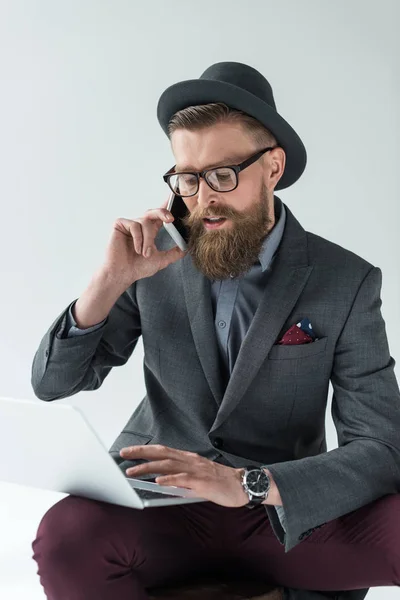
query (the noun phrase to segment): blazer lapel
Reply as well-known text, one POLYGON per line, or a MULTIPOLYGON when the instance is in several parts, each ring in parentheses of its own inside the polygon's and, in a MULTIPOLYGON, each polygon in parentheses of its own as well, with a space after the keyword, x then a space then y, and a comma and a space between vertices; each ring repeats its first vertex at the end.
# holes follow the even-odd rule
POLYGON ((220 360, 214 324, 211 297, 211 282, 199 271, 194 266, 190 255, 188 253, 180 262, 183 285, 188 315, 195 345, 204 372, 218 407, 222 400, 222 393, 223 383, 220 376, 219 365, 220 360))
POLYGON ((266 287, 248 331, 243 341, 227 386, 224 395, 219 365, 220 361, 213 317, 211 298, 211 282, 194 267, 190 255, 186 255, 181 261, 181 271, 188 314, 194 340, 200 361, 214 398, 219 409, 210 433, 219 427, 228 417, 237 405, 245 393, 271 348, 303 289, 313 268, 308 264, 306 232, 285 204, 286 212, 286 226, 268 280, 266 287))

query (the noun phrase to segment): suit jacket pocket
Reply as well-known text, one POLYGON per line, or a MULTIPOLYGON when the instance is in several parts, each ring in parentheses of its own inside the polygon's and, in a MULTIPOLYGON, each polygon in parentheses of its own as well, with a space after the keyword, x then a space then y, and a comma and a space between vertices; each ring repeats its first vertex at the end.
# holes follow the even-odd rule
POLYGON ((277 344, 273 345, 268 355, 268 359, 272 360, 293 359, 302 358, 318 354, 325 351, 327 343, 328 337, 324 337, 312 342, 304 344, 283 345, 277 344))

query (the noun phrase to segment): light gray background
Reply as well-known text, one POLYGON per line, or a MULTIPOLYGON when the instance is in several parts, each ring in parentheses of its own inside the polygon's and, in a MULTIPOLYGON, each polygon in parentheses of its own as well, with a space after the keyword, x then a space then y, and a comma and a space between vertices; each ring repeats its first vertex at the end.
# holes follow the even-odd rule
MULTIPOLYGON (((163 203, 169 193, 160 176, 175 162, 169 144, 156 119, 157 100, 165 88, 179 80, 197 78, 211 63, 230 60, 248 63, 262 72, 272 84, 278 111, 298 132, 308 151, 308 165, 299 182, 278 194, 305 228, 352 250, 383 270, 382 307, 392 356, 400 358, 399 195, 399 43, 398 39, 399 5, 398 1, 310 0, 240 2, 236 0, 169 1, 93 0, 3 0, 0 5, 0 176, 1 222, 0 249, 1 280, 0 395, 35 399, 30 383, 31 362, 42 335, 61 311, 85 289, 93 272, 102 262, 114 219, 119 217, 134 218, 163 203)), ((2 483, 0 489, 0 597, 12 600, 27 596, 31 600, 44 599, 30 546, 45 510, 65 496, 2 483)), ((124 369, 114 369, 99 390, 57 402, 79 405, 107 445, 111 444, 145 392, 142 370, 143 348, 141 341, 124 369)), ((397 587, 371 589, 368 599, 398 598, 397 587)), ((337 447, 337 437, 330 414, 331 389, 327 417, 328 450, 337 447)))

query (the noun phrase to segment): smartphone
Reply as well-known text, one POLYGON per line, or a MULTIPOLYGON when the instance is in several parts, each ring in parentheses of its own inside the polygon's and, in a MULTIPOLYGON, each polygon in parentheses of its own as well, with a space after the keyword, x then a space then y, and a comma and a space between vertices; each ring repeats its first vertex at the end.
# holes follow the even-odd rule
POLYGON ((166 209, 172 213, 174 220, 172 223, 167 223, 163 222, 163 225, 169 234, 182 251, 186 251, 189 237, 189 232, 187 227, 183 224, 182 219, 190 213, 184 202, 182 197, 171 192, 166 209))

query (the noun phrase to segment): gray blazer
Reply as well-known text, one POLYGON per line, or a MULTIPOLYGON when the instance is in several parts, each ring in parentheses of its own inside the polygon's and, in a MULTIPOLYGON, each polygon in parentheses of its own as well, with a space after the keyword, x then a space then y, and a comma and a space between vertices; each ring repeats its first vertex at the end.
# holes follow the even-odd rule
MULTIPOLYGON (((98 389, 112 368, 126 363, 142 334, 146 394, 108 451, 123 471, 132 463, 119 457, 119 450, 127 445, 153 443, 196 452, 210 459, 237 467, 248 464, 267 465, 278 486, 286 516, 286 534, 273 506, 264 505, 275 534, 287 553, 316 528, 383 496, 400 492, 400 395, 381 311, 382 271, 352 252, 304 229, 285 204, 287 218, 285 229, 266 288, 241 348, 226 388, 220 377, 220 362, 211 303, 210 282, 195 268, 189 254, 152 277, 137 281, 122 294, 112 309, 103 327, 83 336, 66 337, 67 312, 72 303, 59 315, 42 339, 33 361, 32 385, 37 398, 49 401, 68 397, 80 391, 98 389), (288 346, 275 344, 286 330, 305 316, 310 319, 318 340, 308 344, 288 346), (337 430, 339 447, 328 452, 325 437, 325 419, 329 382, 333 385, 332 416, 337 430)), ((162 250, 176 245, 162 227, 156 238, 156 246, 162 250)))

